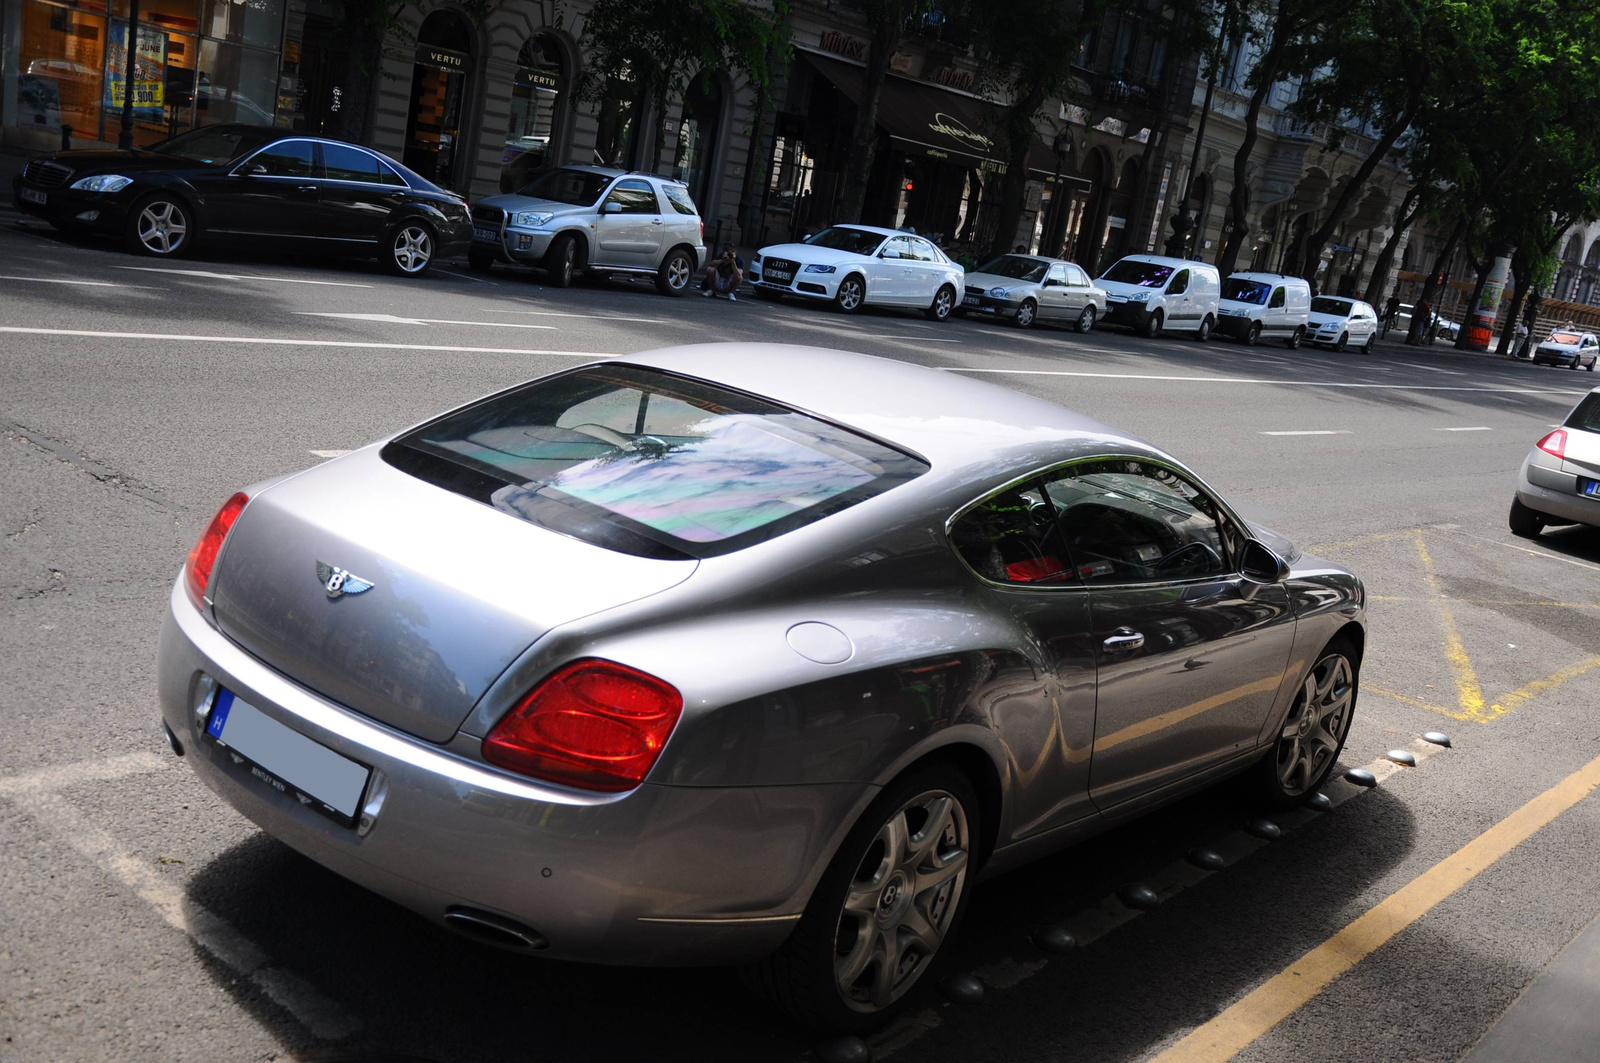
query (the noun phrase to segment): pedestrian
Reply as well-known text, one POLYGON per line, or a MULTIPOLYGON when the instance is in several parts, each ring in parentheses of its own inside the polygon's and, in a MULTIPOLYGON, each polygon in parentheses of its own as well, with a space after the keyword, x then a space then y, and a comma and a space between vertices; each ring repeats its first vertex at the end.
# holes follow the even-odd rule
POLYGON ((1528 344, 1530 333, 1528 326, 1525 321, 1518 321, 1514 334, 1514 340, 1511 351, 1511 357, 1519 357, 1528 344))
POLYGON ((744 261, 733 244, 728 242, 724 247, 720 256, 709 263, 701 284, 702 296, 711 297, 716 294, 725 294, 730 301, 736 301, 736 292, 742 284, 745 268, 744 261))
POLYGON ((1432 305, 1425 297, 1417 303, 1414 309, 1414 321, 1420 322, 1419 338, 1431 343, 1433 339, 1434 327, 1432 305))
POLYGON ((1385 332, 1397 325, 1401 303, 1397 292, 1390 295, 1384 306, 1383 319, 1385 332))
POLYGON ((1019 243, 1014 247, 1014 254, 1026 254, 1027 252, 1026 245, 1019 243))

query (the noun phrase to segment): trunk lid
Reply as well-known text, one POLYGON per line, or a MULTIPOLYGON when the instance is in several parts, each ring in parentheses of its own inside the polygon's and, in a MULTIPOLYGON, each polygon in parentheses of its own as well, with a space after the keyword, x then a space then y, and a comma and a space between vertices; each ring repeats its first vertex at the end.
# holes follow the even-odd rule
POLYGON ((1580 428, 1566 427, 1567 440, 1561 467, 1562 471, 1593 479, 1600 479, 1600 433, 1590 432, 1580 428))
POLYGON ((270 487, 246 506, 219 556, 212 588, 215 614, 221 632, 264 662, 336 702, 428 741, 448 741, 491 682, 525 649, 555 626, 666 590, 688 578, 698 563, 625 555, 543 529, 412 477, 386 464, 372 446, 270 487), (350 574, 336 599, 327 592, 327 570, 335 565, 350 574))

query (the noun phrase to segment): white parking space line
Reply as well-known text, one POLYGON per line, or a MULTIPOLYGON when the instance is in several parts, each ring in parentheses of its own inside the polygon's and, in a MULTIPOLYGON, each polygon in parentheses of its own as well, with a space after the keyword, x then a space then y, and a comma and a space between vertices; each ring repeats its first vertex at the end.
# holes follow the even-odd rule
POLYGON ((166 760, 151 753, 135 753, 125 755, 71 763, 42 769, 31 773, 0 778, 0 797, 47 791, 86 783, 111 781, 133 775, 151 773, 161 770, 166 760))
POLYGON ((350 282, 341 282, 260 275, 246 275, 221 273, 212 271, 154 267, 116 266, 117 269, 186 276, 207 279, 238 281, 263 281, 285 283, 358 288, 371 288, 375 285, 350 282))
POLYGON ((1262 431, 1257 433, 1268 436, 1327 436, 1347 434, 1353 434, 1348 430, 1288 430, 1284 431, 1262 431))
POLYGON ((1488 426, 1460 426, 1458 427, 1444 427, 1436 428, 1435 431, 1458 432, 1468 432, 1489 431, 1493 429, 1488 426))
POLYGON ((555 350, 355 341, 340 341, 305 338, 218 336, 62 329, 0 326, 0 333, 66 336, 109 339, 139 339, 179 342, 292 346, 382 350, 398 350, 581 358, 588 360, 598 360, 622 356, 606 352, 586 352, 555 350))
POLYGON ((331 459, 344 456, 352 452, 351 450, 339 449, 313 449, 309 451, 312 455, 327 459, 331 459))
POLYGON ((114 288, 151 288, 151 290, 163 290, 149 286, 120 284, 111 282, 74 279, 33 277, 13 275, 0 275, 0 280, 20 282, 114 288))
POLYGON ((1455 529, 1432 526, 1429 530, 1436 530, 1481 541, 1534 556, 1558 561, 1600 573, 1600 566, 1589 562, 1559 555, 1508 542, 1455 529))
POLYGON ((558 330, 557 326, 509 322, 487 322, 445 319, 423 319, 376 313, 300 312, 295 312, 295 316, 308 316, 393 324, 420 325, 446 325, 490 327, 541 330, 558 330))
POLYGON ((1292 386, 1352 389, 1519 394, 1562 396, 1582 395, 1586 392, 1553 388, 1522 388, 1458 385, 1422 385, 1402 383, 1372 383, 1264 378, 1226 377, 1047 370, 948 367, 940 367, 943 371, 978 374, 1047 376, 1171 382, 1189 382, 1221 384, 1292 386))
POLYGON ((464 279, 477 283, 498 286, 499 282, 457 271, 449 270, 439 267, 435 267, 434 272, 464 279))

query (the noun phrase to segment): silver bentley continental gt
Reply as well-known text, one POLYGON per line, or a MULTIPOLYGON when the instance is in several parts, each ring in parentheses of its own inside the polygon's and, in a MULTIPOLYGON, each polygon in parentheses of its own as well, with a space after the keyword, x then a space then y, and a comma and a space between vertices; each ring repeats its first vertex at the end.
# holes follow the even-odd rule
POLYGON ((1365 636, 1363 585, 1354 575, 1245 520, 1178 459, 1134 437, 1040 400, 952 374, 861 355, 779 345, 717 344, 664 349, 571 369, 491 395, 331 462, 243 489, 226 502, 198 540, 173 591, 160 645, 160 696, 168 740, 215 792, 274 836, 351 880, 469 936, 529 953, 608 964, 746 964, 754 983, 802 1021, 829 1030, 867 1029, 910 1001, 959 923, 973 884, 1228 776, 1247 772, 1267 804, 1287 807, 1311 795, 1332 770, 1352 721, 1365 636))

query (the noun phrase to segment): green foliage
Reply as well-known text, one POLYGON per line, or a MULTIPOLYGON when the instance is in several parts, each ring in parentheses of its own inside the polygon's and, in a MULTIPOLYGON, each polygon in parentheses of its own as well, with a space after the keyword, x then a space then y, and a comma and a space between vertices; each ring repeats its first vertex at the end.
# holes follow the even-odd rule
POLYGON ((774 0, 769 6, 738 0, 598 0, 583 19, 582 44, 591 57, 580 89, 588 98, 599 98, 609 78, 621 78, 641 85, 662 112, 683 94, 693 78, 741 72, 759 92, 771 87, 775 72, 791 57, 787 0, 774 0))

